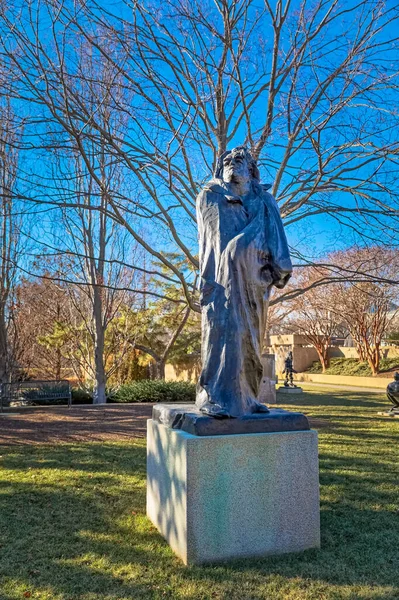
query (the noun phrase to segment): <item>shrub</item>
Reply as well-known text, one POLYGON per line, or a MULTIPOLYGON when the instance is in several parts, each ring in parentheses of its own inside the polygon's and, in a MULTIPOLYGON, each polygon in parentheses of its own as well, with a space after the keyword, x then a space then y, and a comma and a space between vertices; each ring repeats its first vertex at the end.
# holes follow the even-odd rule
MULTIPOLYGON (((367 363, 362 362, 355 358, 338 358, 330 358, 330 366, 326 369, 326 374, 335 375, 367 376, 371 375, 371 371, 367 363)), ((319 361, 315 361, 306 371, 310 373, 322 373, 322 368, 319 361)))
POLYGON ((187 382, 181 382, 158 380, 140 380, 120 386, 108 399, 112 402, 125 403, 136 402, 181 402, 183 403, 195 401, 195 384, 187 382))
POLYGON ((91 404, 92 402, 92 393, 89 392, 80 388, 72 388, 71 392, 72 400, 72 404, 91 404))

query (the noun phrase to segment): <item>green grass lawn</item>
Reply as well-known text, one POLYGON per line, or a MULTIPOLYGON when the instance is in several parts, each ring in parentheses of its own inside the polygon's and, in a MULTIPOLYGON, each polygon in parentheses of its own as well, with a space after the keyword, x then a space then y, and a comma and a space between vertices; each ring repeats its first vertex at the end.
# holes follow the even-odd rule
POLYGON ((64 600, 191 599, 299 600, 316 599, 378 599, 399 598, 399 435, 399 420, 381 418, 376 414, 386 403, 382 395, 347 392, 313 391, 291 398, 289 408, 302 410, 310 416, 326 422, 319 432, 322 550, 204 567, 184 567, 145 517, 145 442, 141 440, 116 443, 59 444, 52 446, 0 446, 0 600, 35 599, 64 600))

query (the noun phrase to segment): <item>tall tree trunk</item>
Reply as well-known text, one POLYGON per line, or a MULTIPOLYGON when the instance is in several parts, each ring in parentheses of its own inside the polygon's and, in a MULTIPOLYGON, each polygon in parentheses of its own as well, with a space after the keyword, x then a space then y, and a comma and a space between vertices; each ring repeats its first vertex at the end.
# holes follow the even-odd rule
POLYGON ((162 355, 157 354, 155 351, 148 347, 143 345, 134 343, 134 348, 150 355, 154 359, 153 367, 150 368, 151 377, 158 379, 165 379, 165 368, 168 357, 174 345, 185 325, 190 313, 191 309, 188 305, 184 312, 182 320, 176 330, 172 335, 168 342, 162 355))
POLYGON ((367 357, 367 361, 369 365, 372 372, 373 377, 374 376, 378 375, 379 371, 380 356, 379 347, 380 346, 376 346, 376 347, 369 350, 367 357))
POLYGON ((161 359, 155 363, 156 369, 155 368, 156 379, 165 379, 165 360, 161 359))
POLYGON ((322 371, 324 374, 329 365, 328 356, 328 349, 321 347, 316 347, 316 350, 322 367, 322 371))
POLYGON ((330 364, 330 354, 329 350, 331 341, 331 337, 325 344, 323 348, 324 356, 324 362, 325 370, 329 368, 330 364))
POLYGON ((105 339, 102 315, 102 304, 101 291, 98 287, 94 287, 94 300, 93 313, 95 324, 95 346, 94 350, 95 354, 95 379, 93 395, 93 404, 106 404, 106 395, 105 391, 106 387, 106 379, 104 361, 104 339, 105 339))
POLYGON ((57 380, 61 380, 61 367, 62 359, 61 348, 59 347, 57 347, 56 352, 56 366, 55 377, 57 380))
POLYGON ((380 370, 380 361, 381 357, 380 352, 380 347, 379 343, 376 343, 375 346, 374 350, 375 358, 375 366, 377 373, 378 374, 380 370))
POLYGON ((369 365, 372 372, 372 375, 375 376, 378 374, 378 370, 375 365, 374 360, 373 361, 372 357, 368 357, 367 361, 369 365))
POLYGON ((7 328, 5 320, 5 311, 3 305, 0 308, 0 383, 6 383, 8 380, 9 372, 7 345, 7 328))
POLYGON ((170 339, 167 345, 161 358, 157 363, 158 379, 165 379, 165 367, 167 359, 175 343, 183 329, 187 321, 191 311, 191 307, 187 306, 184 312, 183 318, 178 327, 170 339))
MULTIPOLYGON (((367 359, 365 351, 363 345, 358 341, 354 340, 355 346, 359 356, 359 360, 364 363, 367 359)), ((353 340, 353 335, 352 338, 353 340)))

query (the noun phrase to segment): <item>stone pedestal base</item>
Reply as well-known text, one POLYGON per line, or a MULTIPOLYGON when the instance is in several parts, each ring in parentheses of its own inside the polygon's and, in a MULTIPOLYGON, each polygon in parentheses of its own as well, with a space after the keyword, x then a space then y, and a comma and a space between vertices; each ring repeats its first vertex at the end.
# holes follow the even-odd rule
POLYGON ((198 564, 232 559, 302 551, 320 546, 317 433, 313 430, 213 436, 196 436, 149 420, 147 440, 147 515, 185 564, 198 564))
POLYGON ((292 387, 280 386, 277 391, 279 395, 280 393, 287 394, 298 394, 303 393, 303 389, 300 387, 292 387))
POLYGON ((280 409, 271 409, 266 413, 256 413, 234 418, 217 419, 204 414, 194 404, 180 404, 176 403, 164 404, 159 403, 154 406, 152 412, 152 420, 174 429, 179 429, 196 436, 231 435, 261 433, 270 433, 301 430, 310 430, 309 421, 304 414, 280 409))
POLYGON ((264 376, 261 381, 260 390, 259 389, 258 401, 259 401, 268 405, 277 403, 276 394, 276 381, 264 376))
POLYGON ((276 394, 276 384, 275 361, 275 354, 262 354, 261 361, 262 359, 263 372, 263 376, 261 382, 258 398, 258 402, 259 401, 268 405, 277 403, 276 394))
POLYGON ((392 409, 381 412, 376 413, 380 416, 384 416, 392 418, 399 418, 399 409, 396 409, 394 410, 393 411, 392 409))

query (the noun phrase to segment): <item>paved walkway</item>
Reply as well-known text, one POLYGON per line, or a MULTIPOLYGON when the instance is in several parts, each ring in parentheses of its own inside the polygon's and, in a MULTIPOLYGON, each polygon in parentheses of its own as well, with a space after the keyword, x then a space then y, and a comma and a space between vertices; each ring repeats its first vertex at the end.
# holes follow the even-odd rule
MULTIPOLYGON (((133 403, 131 404, 109 404, 101 406, 85 405, 75 405, 70 408, 63 406, 12 408, 0 415, 0 454, 2 445, 74 443, 116 441, 146 437, 146 420, 151 417, 153 403, 133 403)), ((320 419, 310 418, 311 427, 320 428, 328 426, 330 422, 320 419)))
POLYGON ((376 388, 356 386, 351 386, 335 384, 326 383, 310 382, 303 382, 295 381, 294 383, 299 386, 306 388, 307 387, 315 387, 329 389, 339 389, 345 391, 354 391, 359 392, 374 393, 384 395, 386 394, 385 390, 381 388, 376 388))
POLYGON ((147 403, 133 403, 131 404, 108 404, 103 406, 83 405, 74 405, 69 410, 67 406, 34 407, 10 409, 0 415, 0 444, 49 444, 71 442, 96 442, 124 440, 134 438, 146 438, 146 420, 151 417, 153 404, 147 403))

